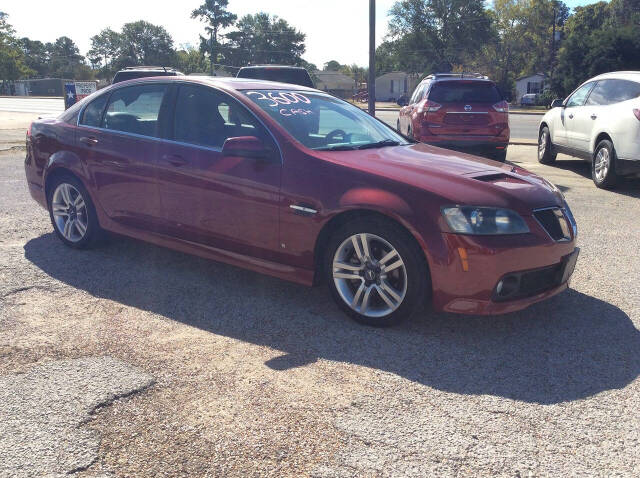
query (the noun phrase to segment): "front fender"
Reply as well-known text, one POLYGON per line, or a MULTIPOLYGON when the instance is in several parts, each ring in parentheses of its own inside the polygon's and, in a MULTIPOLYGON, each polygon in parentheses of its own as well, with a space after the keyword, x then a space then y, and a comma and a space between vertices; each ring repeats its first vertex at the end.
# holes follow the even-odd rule
POLYGON ((367 207, 383 211, 392 211, 400 215, 412 215, 412 210, 408 203, 396 194, 376 188, 368 187, 360 187, 345 192, 341 197, 338 203, 341 208, 348 209, 356 207, 367 207))

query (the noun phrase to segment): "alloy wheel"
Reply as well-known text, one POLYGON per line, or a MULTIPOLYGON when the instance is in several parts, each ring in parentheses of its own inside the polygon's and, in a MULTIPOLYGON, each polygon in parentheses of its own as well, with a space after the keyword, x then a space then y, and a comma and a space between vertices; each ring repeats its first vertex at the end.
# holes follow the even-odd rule
POLYGON ((51 207, 55 225, 64 238, 71 242, 75 243, 81 241, 86 234, 88 226, 88 210, 84 199, 79 191, 73 185, 66 183, 61 183, 56 188, 53 194, 51 207))
POLYGON ((386 240, 376 235, 368 233, 360 233, 352 235, 343 241, 336 251, 333 260, 332 276, 338 293, 343 301, 354 311, 367 317, 382 318, 394 312, 403 302, 407 292, 407 273, 405 263, 396 249, 386 240))
POLYGON ((609 152, 607 148, 603 147, 598 152, 595 159, 595 166, 594 164, 595 171, 595 175, 598 182, 602 182, 606 177, 608 173, 610 166, 610 156, 609 152))
POLYGON ((541 161, 544 157, 546 151, 548 134, 546 130, 541 133, 539 140, 538 151, 538 156, 541 161))

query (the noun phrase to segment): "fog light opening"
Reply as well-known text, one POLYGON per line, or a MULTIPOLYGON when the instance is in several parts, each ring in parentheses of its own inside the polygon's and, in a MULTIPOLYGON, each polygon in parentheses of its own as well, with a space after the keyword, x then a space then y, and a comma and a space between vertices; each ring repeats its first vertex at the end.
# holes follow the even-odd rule
POLYGON ((504 298, 513 295, 518 292, 519 288, 519 277, 514 275, 508 276, 499 281, 496 287, 496 293, 499 297, 504 298))

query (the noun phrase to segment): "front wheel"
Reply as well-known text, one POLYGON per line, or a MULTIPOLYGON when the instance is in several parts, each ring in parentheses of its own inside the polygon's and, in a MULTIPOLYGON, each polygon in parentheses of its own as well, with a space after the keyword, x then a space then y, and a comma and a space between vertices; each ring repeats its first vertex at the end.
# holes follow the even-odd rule
POLYGON ((592 178, 595 184, 599 188, 610 188, 616 185, 617 180, 617 176, 615 171, 616 153, 612 142, 608 140, 603 140, 597 145, 592 165, 592 178))
POLYGON ((541 130, 539 134, 538 147, 538 161, 542 164, 549 165, 554 163, 558 154, 553 151, 553 147, 551 142, 549 129, 545 125, 541 130))
POLYGON ((373 326, 390 326, 398 324, 415 310, 428 290, 428 273, 422 252, 407 232, 393 223, 376 219, 354 220, 343 226, 333 234, 326 249, 324 270, 334 299, 343 310, 358 322, 373 326))

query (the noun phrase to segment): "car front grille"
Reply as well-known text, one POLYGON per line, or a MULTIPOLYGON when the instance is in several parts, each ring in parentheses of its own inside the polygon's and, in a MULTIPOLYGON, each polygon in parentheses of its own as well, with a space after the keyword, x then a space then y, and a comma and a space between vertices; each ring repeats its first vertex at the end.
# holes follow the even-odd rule
POLYGON ((543 228, 554 241, 571 240, 570 223, 562 209, 558 207, 535 210, 533 213, 534 217, 543 228))

